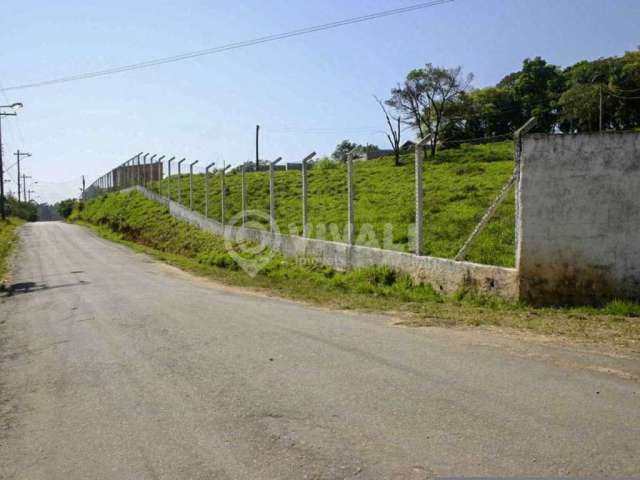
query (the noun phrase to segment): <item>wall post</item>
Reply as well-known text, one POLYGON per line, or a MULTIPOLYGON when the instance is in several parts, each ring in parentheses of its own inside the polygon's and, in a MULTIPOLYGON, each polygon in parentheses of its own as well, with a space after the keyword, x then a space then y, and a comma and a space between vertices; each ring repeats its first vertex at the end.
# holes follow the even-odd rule
POLYGON ((355 223, 354 200, 355 193, 353 179, 353 156, 357 149, 357 148, 350 151, 347 155, 347 201, 348 205, 347 234, 347 243, 350 245, 354 245, 355 241, 355 223))
POLYGON ((223 169, 220 170, 221 176, 221 223, 224 227, 225 223, 226 205, 225 196, 225 192, 226 188, 225 183, 225 174, 227 170, 232 167, 229 165, 225 166, 223 165, 223 169))
POLYGON ((178 180, 177 178, 178 186, 177 190, 178 196, 178 203, 182 204, 181 185, 181 165, 185 160, 186 162, 186 158, 183 158, 177 163, 178 167, 178 176, 177 174, 178 180))
POLYGON ((270 203, 270 231, 273 233, 275 230, 275 225, 276 221, 275 217, 276 213, 275 188, 275 177, 274 168, 276 164, 282 160, 282 157, 278 157, 277 159, 269 163, 269 181, 270 203))
POLYGON ((308 237, 309 235, 308 203, 308 163, 316 154, 316 152, 313 152, 302 160, 302 233, 303 237, 308 237))
POLYGON ((215 164, 215 162, 212 162, 212 163, 206 166, 205 169, 205 183, 204 187, 205 197, 205 218, 208 218, 209 204, 209 171, 215 164))
POLYGON ((190 210, 193 210, 193 183, 192 179, 193 175, 193 167, 200 161, 196 160, 189 165, 189 206, 190 210))
POLYGON ((167 161, 168 170, 167 175, 167 197, 170 201, 171 199, 171 163, 175 160, 175 156, 174 156, 167 161))
POLYGON ((241 167, 241 198, 242 220, 243 227, 246 223, 247 215, 246 211, 247 205, 246 176, 246 171, 245 173, 246 168, 244 164, 241 167))
POLYGON ((140 153, 137 157, 136 176, 136 185, 140 185, 141 178, 140 173, 141 159, 141 155, 140 153))
POLYGON ((154 170, 152 165, 152 179, 156 180, 158 185, 157 186, 158 194, 161 194, 161 186, 162 174, 161 176, 162 168, 162 162, 166 156, 167 155, 162 155, 161 157, 156 160, 156 163, 155 168, 154 170), (153 173, 157 171, 157 174, 153 173))
POLYGON ((424 153, 424 146, 433 139, 429 136, 422 139, 415 145, 415 245, 414 250, 417 255, 424 255, 424 200, 423 183, 424 153))

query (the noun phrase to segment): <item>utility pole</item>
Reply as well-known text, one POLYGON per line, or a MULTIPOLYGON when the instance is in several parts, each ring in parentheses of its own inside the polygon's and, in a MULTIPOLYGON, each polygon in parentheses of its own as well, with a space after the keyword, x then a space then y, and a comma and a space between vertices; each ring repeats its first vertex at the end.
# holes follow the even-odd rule
POLYGON ((18 202, 22 201, 21 200, 21 186, 20 182, 21 170, 21 157, 29 157, 33 156, 30 153, 22 152, 19 150, 14 154, 17 158, 17 175, 18 183, 17 181, 18 202))
POLYGON ((85 197, 85 177, 86 176, 82 175, 82 198, 84 201, 85 197))
MULTIPOLYGON (((33 176, 28 176, 24 174, 22 175, 23 187, 23 198, 26 202, 26 194, 27 190, 26 185, 26 180, 27 178, 31 179, 32 177, 33 176)), ((18 181, 19 183, 19 178, 18 181)))
MULTIPOLYGON (((17 114, 15 111, 10 113, 0 111, 0 216, 3 221, 6 217, 5 206, 4 183, 4 176, 3 153, 2 143, 1 124, 1 120, 3 116, 16 116, 17 114)), ((1 105, 0 109, 5 108, 10 108, 14 110, 18 109, 23 107, 22 103, 18 102, 10 105, 1 105)))
POLYGON ((256 165, 256 173, 259 169, 259 134, 260 126, 256 124, 256 146, 255 144, 256 152, 256 159, 255 157, 256 165))

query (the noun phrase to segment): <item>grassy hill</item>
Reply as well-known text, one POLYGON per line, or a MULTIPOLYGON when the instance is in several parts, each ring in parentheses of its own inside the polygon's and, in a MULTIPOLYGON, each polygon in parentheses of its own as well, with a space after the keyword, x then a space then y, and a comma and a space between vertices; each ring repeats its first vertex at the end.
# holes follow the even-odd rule
MULTIPOLYGON (((425 224, 425 254, 440 257, 450 258, 454 256, 512 172, 513 166, 513 145, 511 141, 482 145, 464 145, 459 148, 442 151, 435 160, 425 163, 424 186, 425 224)), ((386 223, 392 225, 394 250, 409 251, 409 226, 414 220, 414 176, 413 155, 406 155, 401 166, 395 167, 391 158, 357 162, 354 167, 356 235, 365 234, 369 225, 379 243, 383 241, 386 223)), ((324 163, 309 171, 309 211, 311 224, 335 224, 344 233, 347 217, 347 203, 346 170, 344 165, 324 163)), ((507 200, 467 254, 467 259, 475 262, 505 266, 514 266, 514 199, 512 194, 507 200)), ((276 175, 276 217, 281 233, 301 233, 301 173, 297 171, 278 171, 276 175)), ((267 172, 247 172, 248 208, 269 212, 269 181, 267 172)), ((226 176, 226 222, 241 211, 241 174, 233 173, 226 176)), ((209 217, 220 220, 220 176, 211 176, 209 217)), ((194 175, 194 208, 204 214, 204 175, 194 175)), ((182 203, 188 204, 188 175, 182 175, 182 203)), ((360 238, 356 243, 378 246, 370 234, 360 238)), ((166 178, 161 184, 155 183, 150 187, 166 195, 166 178)), ((172 198, 177 201, 177 176, 172 177, 172 198)), ((317 237, 319 232, 313 231, 311 236, 317 237)), ((329 233, 325 238, 333 239, 329 233)))

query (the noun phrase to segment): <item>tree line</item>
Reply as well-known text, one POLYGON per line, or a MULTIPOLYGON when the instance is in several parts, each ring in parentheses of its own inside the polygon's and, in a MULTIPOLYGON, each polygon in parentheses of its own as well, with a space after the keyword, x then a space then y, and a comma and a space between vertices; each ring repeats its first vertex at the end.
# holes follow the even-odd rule
MULTIPOLYGON (((430 152, 433 157, 439 147, 455 146, 465 141, 488 141, 508 137, 534 115, 537 120, 536 131, 548 133, 579 133, 603 130, 632 130, 640 127, 640 49, 623 54, 591 61, 584 60, 565 68, 550 63, 540 57, 524 59, 521 70, 507 75, 494 86, 476 89, 472 87, 473 74, 464 74, 462 67, 440 67, 428 63, 423 67, 411 70, 402 82, 392 89, 387 100, 378 101, 385 115, 389 142, 399 162, 402 125, 410 127, 418 138, 430 137, 430 152)), ((349 146, 342 142, 342 151, 349 146)))

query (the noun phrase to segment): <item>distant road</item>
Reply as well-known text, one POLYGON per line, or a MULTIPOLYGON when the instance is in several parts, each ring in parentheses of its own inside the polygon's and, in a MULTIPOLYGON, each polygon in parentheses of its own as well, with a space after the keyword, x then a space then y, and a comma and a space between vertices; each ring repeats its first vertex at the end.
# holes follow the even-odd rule
POLYGON ((335 312, 217 286, 99 238, 81 227, 54 222, 29 224, 20 229, 22 240, 13 282, 18 284, 13 295, 0 298, 0 478, 35 479, 424 479, 434 475, 485 476, 640 476, 640 389, 631 360, 475 330, 413 329, 393 326, 390 317, 335 312))

